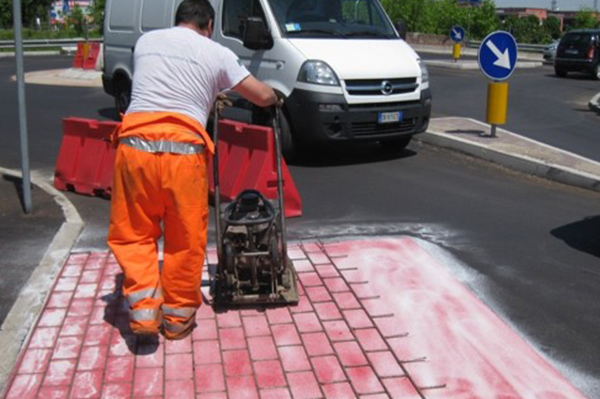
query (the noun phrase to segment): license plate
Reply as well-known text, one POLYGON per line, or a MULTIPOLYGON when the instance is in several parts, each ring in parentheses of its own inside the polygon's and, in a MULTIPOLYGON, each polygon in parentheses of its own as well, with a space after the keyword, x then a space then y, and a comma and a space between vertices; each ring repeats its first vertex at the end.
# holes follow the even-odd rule
POLYGON ((565 50, 565 54, 576 55, 578 54, 578 50, 570 49, 565 50))
POLYGON ((399 111, 397 112, 380 112, 378 115, 378 123, 380 124, 401 122, 403 117, 403 113, 399 111))

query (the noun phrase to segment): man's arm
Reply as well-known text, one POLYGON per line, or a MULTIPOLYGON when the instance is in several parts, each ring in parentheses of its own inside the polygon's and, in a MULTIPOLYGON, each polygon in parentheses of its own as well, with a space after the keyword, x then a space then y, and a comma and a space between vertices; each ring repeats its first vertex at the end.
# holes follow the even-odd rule
POLYGON ((272 88, 257 79, 253 76, 249 75, 234 87, 232 89, 254 104, 260 107, 268 107, 275 104, 277 100, 277 96, 272 88))

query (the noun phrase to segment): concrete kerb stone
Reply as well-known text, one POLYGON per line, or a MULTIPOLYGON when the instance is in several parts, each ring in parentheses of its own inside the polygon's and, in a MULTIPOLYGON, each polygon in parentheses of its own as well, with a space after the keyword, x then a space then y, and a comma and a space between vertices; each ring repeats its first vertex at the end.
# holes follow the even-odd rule
MULTIPOLYGON (((0 347, 4 351, 0 359, 0 397, 4 396, 7 384, 24 343, 28 338, 31 328, 38 319, 46 301, 48 295, 60 269, 66 261, 84 226, 84 222, 74 206, 65 195, 54 188, 45 178, 32 173, 31 182, 52 196, 57 204, 62 208, 65 220, 38 265, 33 271, 15 303, 0 328, 0 347)), ((0 174, 23 178, 20 172, 0 167, 0 174)))
POLYGON ((591 99, 588 105, 590 109, 591 110, 599 114, 600 114, 600 93, 598 93, 591 99))
MULTIPOLYGON (((425 64, 428 66, 454 69, 475 70, 479 69, 479 65, 477 61, 467 60, 459 60, 456 62, 452 60, 425 60, 425 64)), ((543 62, 529 61, 518 61, 516 67, 518 69, 525 69, 538 68, 543 66, 543 62)))
MULTIPOLYGON (((596 191, 600 191, 600 176, 566 167, 523 155, 512 153, 490 148, 480 144, 454 136, 450 136, 442 132, 428 131, 417 136, 417 139, 429 144, 454 150, 496 163, 518 171, 574 186, 590 189, 596 191)), ((472 120, 473 122, 484 125, 480 121, 472 120)))
MULTIPOLYGON (((26 51, 25 53, 24 51, 24 56, 48 56, 59 55, 62 53, 59 51, 26 51)), ((15 57, 15 53, 13 52, 0 52, 0 58, 4 58, 15 57)))

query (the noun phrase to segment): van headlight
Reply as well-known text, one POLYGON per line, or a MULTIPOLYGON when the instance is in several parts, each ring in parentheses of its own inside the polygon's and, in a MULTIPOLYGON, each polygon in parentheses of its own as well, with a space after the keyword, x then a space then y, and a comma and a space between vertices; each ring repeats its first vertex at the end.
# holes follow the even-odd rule
POLYGON ((298 77, 298 81, 308 83, 333 86, 339 86, 339 81, 334 71, 325 62, 319 61, 306 61, 300 70, 298 77))
POLYGON ((424 61, 421 59, 419 59, 419 66, 421 70, 422 76, 422 84, 428 83, 429 81, 429 73, 424 61))

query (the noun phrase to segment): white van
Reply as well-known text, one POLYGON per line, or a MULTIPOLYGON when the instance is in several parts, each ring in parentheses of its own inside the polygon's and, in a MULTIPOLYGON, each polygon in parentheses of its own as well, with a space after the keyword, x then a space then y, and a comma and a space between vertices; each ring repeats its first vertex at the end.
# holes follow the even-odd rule
MULTIPOLYGON (((379 141, 383 146, 400 149, 408 144, 412 136, 427 129, 431 110, 431 96, 428 72, 417 54, 399 35, 378 0, 211 0, 216 12, 213 39, 234 51, 253 74, 286 97, 282 130, 284 155, 291 156, 298 144, 351 141, 379 141)), ((137 40, 144 32, 172 26, 179 0, 108 0, 105 13, 103 82, 105 91, 116 98, 116 108, 122 113, 129 105, 132 71, 132 53, 137 40)), ((253 112, 254 122, 260 122, 261 111, 253 112)))

